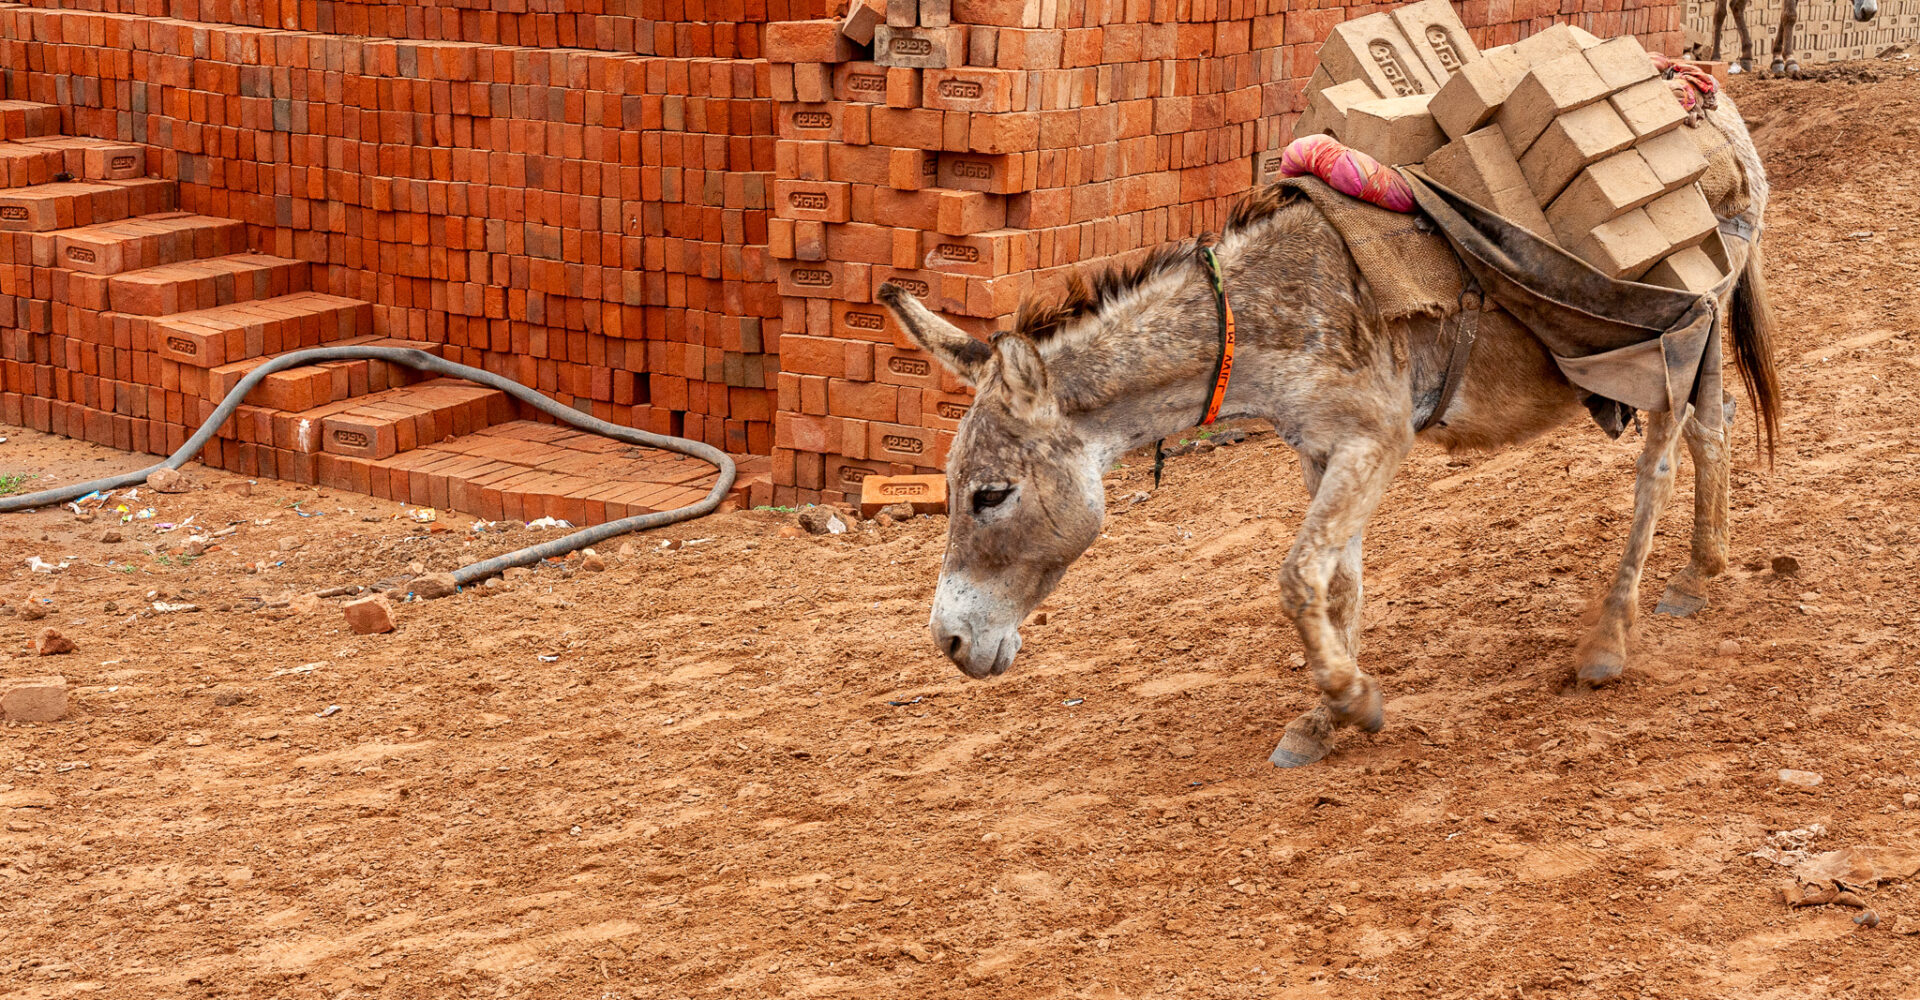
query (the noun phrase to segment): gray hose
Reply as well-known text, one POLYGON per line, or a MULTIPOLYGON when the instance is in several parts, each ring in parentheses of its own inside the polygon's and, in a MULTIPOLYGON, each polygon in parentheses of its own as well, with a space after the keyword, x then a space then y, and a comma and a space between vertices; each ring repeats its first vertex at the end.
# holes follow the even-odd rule
POLYGON ((468 380, 502 391, 544 413, 579 428, 631 444, 672 451, 705 461, 717 467, 719 478, 705 499, 691 505, 612 521, 462 567, 452 574, 462 587, 500 573, 508 568, 529 565, 628 533, 655 528, 709 514, 722 502, 736 479, 736 465, 726 453, 700 442, 652 433, 607 422, 560 403, 500 375, 448 361, 421 350, 404 348, 342 346, 306 349, 275 357, 247 374, 221 402, 210 417, 173 455, 146 469, 56 489, 0 499, 0 514, 68 502, 98 491, 138 485, 159 469, 178 469, 197 455, 237 409, 244 397, 268 375, 285 369, 326 362, 373 359, 468 380))

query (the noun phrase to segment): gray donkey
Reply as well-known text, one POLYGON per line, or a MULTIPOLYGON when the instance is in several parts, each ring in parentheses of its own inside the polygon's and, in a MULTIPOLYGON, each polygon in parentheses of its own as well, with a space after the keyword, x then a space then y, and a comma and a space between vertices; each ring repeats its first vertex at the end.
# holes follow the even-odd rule
MULTIPOLYGON (((1241 204, 1214 249, 1237 322, 1237 349, 1220 416, 1268 420, 1300 457, 1311 502, 1279 577, 1285 610, 1298 629, 1322 704, 1289 724, 1271 759, 1282 767, 1312 763, 1330 753, 1337 725, 1378 732, 1384 721, 1381 688, 1357 665, 1364 528, 1417 437, 1451 449, 1488 449, 1524 441, 1584 412, 1581 392, 1564 378, 1541 343, 1502 313, 1488 313, 1442 422, 1417 433, 1439 402, 1452 348, 1439 319, 1385 324, 1341 237, 1305 198, 1285 202, 1270 190, 1241 204)), ((1214 389, 1220 362, 1216 295, 1194 244, 1164 248, 1132 268, 1070 283, 1064 303, 1022 306, 1013 331, 984 344, 951 325, 896 285, 882 286, 879 297, 916 343, 976 390, 976 401, 959 426, 947 467, 951 514, 948 545, 932 608, 931 630, 938 648, 972 678, 1002 674, 1022 647, 1018 627, 1100 533, 1105 510, 1103 475, 1121 454, 1192 427, 1214 389)), ((1729 425, 1711 431, 1687 414, 1648 413, 1630 539, 1599 617, 1578 648, 1577 676, 1598 686, 1623 673, 1641 574, 1661 508, 1671 494, 1677 441, 1684 438, 1697 470, 1691 563, 1671 581, 1667 598, 1684 614, 1704 604, 1705 582, 1725 570, 1728 543, 1729 425)), ((1728 294, 1735 359, 1770 446, 1776 424, 1777 387, 1769 350, 1772 324, 1755 243, 1729 237, 1730 265, 1743 276, 1728 294)), ((1742 216, 1756 234, 1767 191, 1757 154, 1730 99, 1701 128, 1719 128, 1732 142, 1743 178, 1738 198, 1722 199, 1715 212, 1742 216)))

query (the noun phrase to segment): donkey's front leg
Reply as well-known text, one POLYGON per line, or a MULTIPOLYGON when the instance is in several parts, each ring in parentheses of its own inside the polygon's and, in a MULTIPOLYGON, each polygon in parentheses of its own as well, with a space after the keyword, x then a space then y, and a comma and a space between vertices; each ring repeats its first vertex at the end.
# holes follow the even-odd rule
POLYGON ((1729 397, 1724 406, 1725 418, 1717 431, 1706 428, 1696 412, 1686 420, 1682 434, 1695 469, 1695 505, 1689 564, 1670 579, 1656 612, 1680 617, 1689 616, 1707 605, 1707 582, 1725 571, 1729 548, 1730 492, 1730 427, 1733 403, 1729 397))
POLYGON ((1675 447, 1681 422, 1668 412, 1647 413, 1645 445, 1637 463, 1634 515, 1627 545, 1610 590, 1606 594, 1599 618, 1580 643, 1577 654, 1577 673, 1579 680, 1596 686, 1617 679, 1625 668, 1629 635, 1637 613, 1638 586, 1659 517, 1673 489, 1675 447))
POLYGON ((1385 722, 1378 684, 1358 667, 1356 656, 1361 597, 1360 543, 1365 525, 1410 446, 1410 434, 1404 439, 1347 439, 1318 469, 1309 461, 1308 478, 1314 497, 1280 576, 1283 605, 1299 630, 1312 676, 1323 697, 1323 704, 1292 722, 1269 760, 1278 766, 1298 766, 1319 760, 1332 750, 1333 730, 1347 723, 1373 733, 1385 722))

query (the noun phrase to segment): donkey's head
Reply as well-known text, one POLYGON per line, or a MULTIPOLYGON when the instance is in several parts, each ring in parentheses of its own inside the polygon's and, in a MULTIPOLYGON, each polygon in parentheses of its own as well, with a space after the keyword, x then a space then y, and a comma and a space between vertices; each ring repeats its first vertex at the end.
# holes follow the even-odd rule
POLYGON ((1853 0, 1853 17, 1858 22, 1863 22, 1871 20, 1877 15, 1878 5, 1877 0, 1853 0))
POLYGON ((931 312, 904 291, 889 283, 877 295, 918 345, 976 390, 975 402, 960 423, 947 462, 950 519, 948 545, 929 624, 939 649, 970 676, 978 678, 1004 673, 1021 647, 1018 625, 1053 589, 1068 566, 1097 539, 1104 516, 1104 489, 1098 456, 1067 419, 1049 382, 1047 367, 1033 342, 1017 334, 1002 335, 986 345, 931 312))

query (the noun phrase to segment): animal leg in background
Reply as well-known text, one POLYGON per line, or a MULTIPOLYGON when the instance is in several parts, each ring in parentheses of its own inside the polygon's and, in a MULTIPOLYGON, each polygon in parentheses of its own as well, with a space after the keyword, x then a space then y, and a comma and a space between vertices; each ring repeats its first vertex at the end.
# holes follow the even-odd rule
POLYGON ((1729 549, 1731 425, 1735 401, 1726 395, 1723 410, 1725 417, 1718 432, 1708 430, 1694 413, 1685 423, 1682 434, 1695 469, 1694 522, 1691 537, 1689 564, 1670 579, 1656 612, 1684 618, 1707 606, 1706 583, 1726 570, 1729 549))
POLYGON ((1631 628, 1637 615, 1638 587, 1660 515, 1673 490, 1675 452, 1681 421, 1665 411, 1646 414, 1646 441, 1636 465, 1634 516, 1626 548, 1612 585, 1605 597, 1599 617, 1579 645, 1577 656, 1577 677, 1586 684, 1599 685, 1617 679, 1624 670, 1631 628))
POLYGON ((1332 733, 1338 725, 1351 724, 1370 732, 1378 731, 1385 721, 1378 684, 1358 668, 1355 652, 1360 614, 1360 547, 1365 526, 1411 445, 1410 433, 1398 440, 1351 437, 1342 442, 1319 470, 1305 457, 1312 501, 1280 576, 1283 603, 1301 635, 1308 665, 1324 703, 1292 722, 1269 760, 1280 766, 1298 766, 1322 759, 1332 748, 1332 733))
POLYGON ((1776 75, 1797 73, 1801 70, 1793 55, 1794 30, 1797 23, 1797 12, 1798 0, 1783 0, 1780 26, 1773 47, 1773 56, 1770 71, 1776 75))
POLYGON ((1753 65, 1753 46, 1751 34, 1746 22, 1747 0, 1717 0, 1712 24, 1713 40, 1710 58, 1715 61, 1721 60, 1723 41, 1723 25, 1731 9, 1736 30, 1741 40, 1741 51, 1739 59, 1732 64, 1731 71, 1738 72, 1751 70, 1753 65))

